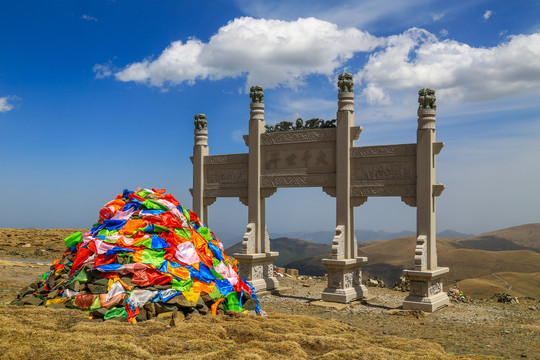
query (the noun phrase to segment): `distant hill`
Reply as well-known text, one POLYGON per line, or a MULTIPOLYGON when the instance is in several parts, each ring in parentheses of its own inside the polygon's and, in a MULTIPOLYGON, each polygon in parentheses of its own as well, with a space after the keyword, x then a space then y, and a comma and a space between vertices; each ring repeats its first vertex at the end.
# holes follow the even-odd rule
MULTIPOLYGON (((525 296, 540 297, 537 273, 540 273, 540 253, 532 250, 523 250, 522 244, 534 249, 540 228, 539 224, 529 224, 477 236, 472 239, 465 239, 453 236, 446 238, 438 237, 437 245, 439 266, 450 266, 450 272, 445 279, 445 284, 449 285, 457 282, 467 294, 492 294, 495 289, 502 290, 511 286, 516 295, 525 296), (500 249, 501 239, 505 239, 508 243, 517 244, 518 249, 504 250, 500 249), (495 276, 505 279, 509 283, 507 285, 495 276), (474 248, 480 244, 488 250, 474 248)), ((370 277, 383 280, 389 285, 398 280, 404 269, 413 268, 414 252, 416 244, 415 236, 407 236, 388 240, 373 240, 359 243, 359 256, 368 256, 368 262, 363 268, 364 278, 370 277)), ((321 244, 304 240, 282 237, 271 241, 271 249, 281 253, 275 264, 282 267, 298 269, 301 274, 320 276, 328 272, 322 264, 321 259, 331 257, 331 244, 321 244)), ((241 242, 225 251, 230 255, 241 250, 241 242)), ((446 232, 450 235, 455 235, 455 233, 446 232)))
MULTIPOLYGON (((329 257, 331 253, 331 244, 322 244, 293 238, 281 237, 282 238, 271 239, 271 247, 272 251, 278 251, 280 255, 274 262, 275 266, 293 268, 292 266, 288 266, 289 263, 296 261, 307 260, 324 254, 325 257, 329 257)), ((241 245, 241 241, 233 246, 225 250, 225 253, 233 256, 234 253, 241 253, 242 248, 241 245)), ((303 273, 307 274, 303 268, 303 273)))
POLYGON ((540 272, 532 273, 502 272, 495 273, 478 278, 474 278, 462 280, 457 283, 458 287, 468 296, 475 298, 487 298, 496 293, 508 293, 514 296, 529 296, 540 300, 540 272))
MULTIPOLYGON (((400 232, 395 232, 377 231, 357 229, 355 232, 357 239, 360 243, 373 240, 389 240, 409 236, 416 236, 416 231, 405 230, 400 232)), ((316 232, 302 232, 276 233, 272 233, 270 234, 272 238, 284 237, 301 239, 309 241, 330 244, 335 233, 331 231, 320 231, 316 232)), ((447 237, 468 238, 474 235, 457 232, 453 230, 445 230, 437 234, 438 237, 447 237)))
POLYGON ((521 250, 532 250, 540 253, 540 223, 535 223, 533 224, 528 224, 512 227, 483 234, 466 239, 460 240, 461 243, 470 248, 474 249, 494 251, 521 250))

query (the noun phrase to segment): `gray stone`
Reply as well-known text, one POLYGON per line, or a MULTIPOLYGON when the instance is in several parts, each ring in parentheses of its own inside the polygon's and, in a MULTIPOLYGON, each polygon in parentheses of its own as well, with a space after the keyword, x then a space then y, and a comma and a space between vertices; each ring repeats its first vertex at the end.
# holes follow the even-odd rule
POLYGON ((247 310, 255 310, 257 305, 257 300, 253 299, 251 299, 242 304, 242 307, 247 310))

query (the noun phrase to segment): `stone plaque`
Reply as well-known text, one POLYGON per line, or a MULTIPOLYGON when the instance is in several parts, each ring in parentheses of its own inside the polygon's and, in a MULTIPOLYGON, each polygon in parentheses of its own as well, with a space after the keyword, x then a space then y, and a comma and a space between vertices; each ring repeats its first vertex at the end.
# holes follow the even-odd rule
POLYGON ((415 196, 416 192, 416 144, 403 144, 395 145, 359 147, 351 149, 351 196, 415 196))

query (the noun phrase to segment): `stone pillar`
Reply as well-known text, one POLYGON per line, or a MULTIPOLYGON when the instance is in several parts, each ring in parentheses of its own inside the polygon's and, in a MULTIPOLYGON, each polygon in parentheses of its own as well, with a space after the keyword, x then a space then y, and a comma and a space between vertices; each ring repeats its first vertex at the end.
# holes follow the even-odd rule
POLYGON ((193 163, 193 188, 192 192, 193 200, 193 204, 192 209, 199 217, 202 224, 207 224, 208 219, 207 206, 204 201, 204 157, 209 154, 208 141, 208 134, 206 116, 205 114, 197 114, 195 117, 195 121, 193 157, 192 161, 193 163))
POLYGON ((415 251, 415 265, 413 270, 404 270, 404 274, 410 281, 410 293, 403 303, 403 308, 433 312, 449 304, 449 298, 443 290, 443 283, 442 279, 449 269, 445 267, 438 267, 437 263, 436 240, 436 216, 435 197, 444 189, 443 185, 435 183, 436 173, 434 145, 436 137, 435 126, 436 105, 435 91, 431 89, 421 89, 419 93, 419 99, 417 141, 416 168, 417 177, 416 194, 417 218, 417 245, 415 251))
POLYGON ((259 85, 250 88, 251 99, 248 144, 249 148, 248 163, 248 220, 247 231, 244 236, 242 247, 242 254, 233 254, 240 264, 240 276, 249 281, 256 291, 275 289, 278 285, 278 280, 274 277, 273 266, 273 260, 278 256, 278 252, 271 252, 269 245, 269 236, 266 230, 264 211, 265 202, 260 189, 262 153, 260 135, 265 132, 263 89, 259 85))
POLYGON ((321 295, 322 300, 335 302, 346 303, 367 296, 367 288, 362 283, 361 267, 368 259, 363 257, 357 257, 356 246, 356 239, 354 233, 354 209, 351 199, 351 186, 350 182, 351 176, 350 155, 353 142, 351 135, 351 128, 354 124, 354 96, 352 75, 347 73, 339 75, 338 88, 339 86, 336 136, 336 234, 333 240, 332 253, 332 259, 323 259, 322 263, 328 270, 328 285, 321 295))

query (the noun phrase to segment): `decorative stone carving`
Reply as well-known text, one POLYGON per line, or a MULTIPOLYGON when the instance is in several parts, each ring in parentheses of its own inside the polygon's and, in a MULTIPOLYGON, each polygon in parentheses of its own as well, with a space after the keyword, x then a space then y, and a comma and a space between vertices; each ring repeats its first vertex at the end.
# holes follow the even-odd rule
POLYGON ((322 189, 325 193, 332 197, 336 197, 336 187, 334 186, 323 186, 322 189))
POLYGON ((338 76, 338 83, 339 93, 346 92, 353 92, 353 86, 354 86, 352 74, 348 73, 343 73, 338 76))
POLYGON ((336 119, 328 120, 324 120, 319 118, 315 118, 307 120, 305 125, 303 119, 299 118, 295 122, 294 126, 292 122, 287 121, 283 121, 275 125, 266 125, 265 128, 267 133, 286 131, 307 130, 311 129, 328 128, 336 128, 336 119))
POLYGON ((216 200, 216 197, 205 197, 203 202, 204 204, 204 206, 209 206, 213 204, 216 200))
POLYGON ((261 197, 263 198, 267 198, 273 195, 277 190, 277 188, 261 188, 261 197))
POLYGON ((366 196, 362 196, 360 197, 351 197, 351 204, 353 207, 357 207, 363 205, 368 199, 368 197, 366 196))
POLYGON ((263 87, 261 86, 252 86, 250 89, 250 99, 251 97, 253 103, 264 103, 263 99, 264 99, 263 87))
POLYGON ((261 135, 261 145, 272 145, 281 144, 302 143, 310 142, 331 141, 335 141, 335 129, 330 128, 328 129, 315 129, 311 130, 284 132, 268 132, 261 135))
POLYGON ((246 197, 240 197, 239 200, 243 205, 248 206, 248 198, 246 197))
POLYGON ((402 156, 412 156, 416 155, 416 144, 399 144, 397 145, 371 146, 361 147, 353 147, 351 150, 351 158, 372 157, 402 156))
POLYGON ((223 167, 218 169, 208 169, 206 176, 206 184, 211 185, 232 184, 236 184, 240 185, 243 184, 247 184, 247 172, 245 169, 225 168, 223 167))
POLYGON ((208 189, 208 188, 204 190, 204 196, 207 197, 247 197, 248 194, 247 187, 237 188, 230 188, 224 187, 226 188, 212 188, 208 189))
POLYGON ((423 271, 427 269, 427 238, 424 234, 417 237, 417 242, 415 250, 414 263, 414 269, 419 271, 423 271))
MULTIPOLYGON (((236 154, 220 155, 216 155, 206 156, 204 159, 204 165, 218 165, 241 164, 247 164, 248 160, 248 153, 244 154, 236 154)), ((247 167, 246 170, 247 172, 247 167)))
POLYGON ((344 239, 344 235, 345 227, 342 225, 340 225, 336 227, 335 231, 335 235, 333 239, 332 246, 332 258, 335 260, 339 260, 344 258, 344 239))
POLYGON ((431 109, 436 110, 436 101, 435 90, 430 88, 424 88, 419 91, 419 96, 418 100, 419 104, 419 110, 422 109, 431 109))
POLYGON ((370 180, 399 180, 410 179, 414 181, 416 175, 416 171, 414 161, 408 162, 391 162, 370 164, 368 163, 356 164, 356 174, 355 181, 370 180))
POLYGON ((406 204, 412 207, 416 207, 416 196, 401 196, 401 201, 402 201, 406 204))
POLYGON ((416 188, 415 185, 387 185, 381 184, 378 186, 358 186, 354 185, 351 189, 351 197, 376 196, 415 196, 416 192, 416 188))
POLYGON ((243 238, 242 247, 242 253, 245 254, 251 254, 255 252, 255 229, 256 227, 254 223, 249 223, 247 226, 247 230, 243 238))
POLYGON ((443 286, 442 279, 437 279, 433 281, 432 281, 428 289, 428 293, 431 297, 431 295, 435 295, 443 291, 443 286))
MULTIPOLYGON (((265 225, 265 232, 264 247, 263 252, 270 252, 270 237, 265 225)), ((273 274, 269 276, 273 276, 273 274)))
POLYGON ((258 264, 253 266, 253 270, 252 280, 262 279, 263 277, 263 271, 264 267, 262 264, 258 264))
POLYGON ((351 271, 349 271, 344 273, 344 286, 345 288, 349 288, 353 286, 353 272, 351 271))
POLYGON ((206 115, 204 114, 196 114, 194 118, 195 118, 194 124, 196 130, 200 130, 207 129, 207 124, 206 115))
POLYGON ((343 281, 342 280, 342 273, 338 271, 329 271, 329 284, 334 288, 342 288, 343 281))
POLYGON ((307 187, 330 186, 335 186, 335 175, 316 175, 294 176, 287 176, 267 175, 261 177, 261 187, 265 188, 270 187, 276 188, 285 187, 307 187))

